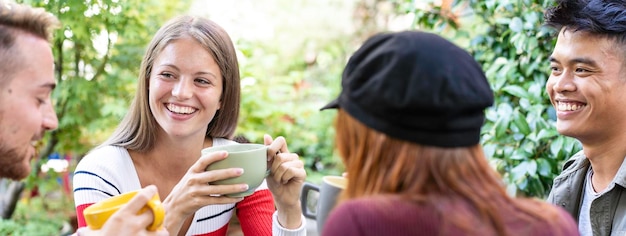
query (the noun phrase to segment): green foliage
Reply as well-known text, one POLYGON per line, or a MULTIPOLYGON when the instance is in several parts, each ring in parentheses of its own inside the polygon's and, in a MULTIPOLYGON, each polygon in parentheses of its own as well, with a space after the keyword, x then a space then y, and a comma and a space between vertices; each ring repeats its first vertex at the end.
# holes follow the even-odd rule
MULTIPOLYGON (((451 11, 465 16, 462 21, 451 17, 438 6, 432 6, 430 11, 415 9, 415 21, 418 26, 439 33, 464 46, 482 66, 494 91, 495 105, 486 111, 486 123, 483 128, 482 137, 485 152, 493 164, 503 176, 511 193, 525 196, 546 197, 554 177, 560 173, 563 162, 580 149, 577 140, 559 135, 555 129, 555 121, 549 118, 549 113, 554 112, 544 91, 545 83, 549 74, 548 58, 554 44, 553 31, 542 26, 543 12, 548 6, 548 1, 534 0, 472 0, 468 1, 455 1, 451 11)), ((398 10, 406 14, 412 1, 403 1, 398 10)))
POLYGON ((310 177, 312 173, 340 173, 337 166, 338 160, 333 154, 334 132, 333 127, 334 111, 319 112, 320 108, 327 103, 329 98, 338 93, 340 76, 345 63, 346 47, 347 42, 338 39, 325 42, 318 48, 314 49, 315 59, 308 59, 303 56, 297 57, 307 53, 304 48, 299 52, 294 52, 290 58, 280 58, 280 45, 264 44, 241 41, 236 44, 241 53, 240 58, 242 75, 242 100, 239 124, 237 132, 253 142, 263 143, 263 134, 269 134, 275 137, 280 136, 286 137, 291 151, 299 154, 305 162, 306 167, 310 177))
POLYGON ((61 230, 62 222, 58 222, 57 220, 44 217, 42 218, 32 219, 26 222, 21 222, 14 220, 6 220, 0 219, 0 235, 22 236, 39 235, 58 235, 61 230))
POLYGON ((0 219, 0 235, 24 236, 37 235, 45 235, 54 236, 59 235, 64 231, 72 231, 69 223, 73 210, 73 204, 69 198, 57 195, 52 194, 39 197, 22 199, 16 210, 12 219, 8 220, 4 220, 0 219))

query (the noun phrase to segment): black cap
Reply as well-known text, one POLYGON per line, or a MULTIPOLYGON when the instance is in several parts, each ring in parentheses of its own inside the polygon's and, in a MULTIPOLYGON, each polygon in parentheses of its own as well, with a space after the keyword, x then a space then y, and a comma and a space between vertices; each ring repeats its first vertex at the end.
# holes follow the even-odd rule
POLYGON ((392 137, 421 144, 442 147, 461 147, 479 144, 480 130, 484 121, 484 109, 493 104, 493 93, 480 66, 470 54, 442 37, 430 33, 414 31, 378 34, 368 39, 354 54, 349 60, 342 75, 342 90, 338 98, 326 105, 321 109, 340 108, 367 126, 392 137))

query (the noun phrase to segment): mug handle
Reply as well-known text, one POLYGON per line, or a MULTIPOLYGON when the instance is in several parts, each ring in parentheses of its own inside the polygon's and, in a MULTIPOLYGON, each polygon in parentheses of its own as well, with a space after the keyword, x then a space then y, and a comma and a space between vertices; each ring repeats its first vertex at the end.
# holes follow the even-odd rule
POLYGON ((152 224, 147 227, 148 230, 152 231, 156 231, 162 228, 162 225, 164 220, 165 214, 165 210, 160 200, 156 199, 157 200, 153 199, 149 201, 148 200, 147 206, 152 212, 154 218, 152 224))
POLYGON ((310 212, 307 206, 308 198, 308 192, 311 191, 319 192, 319 186, 316 185, 308 182, 305 182, 302 188, 301 195, 301 207, 303 214, 306 218, 312 219, 316 219, 317 213, 316 211, 314 215, 311 211, 310 212))

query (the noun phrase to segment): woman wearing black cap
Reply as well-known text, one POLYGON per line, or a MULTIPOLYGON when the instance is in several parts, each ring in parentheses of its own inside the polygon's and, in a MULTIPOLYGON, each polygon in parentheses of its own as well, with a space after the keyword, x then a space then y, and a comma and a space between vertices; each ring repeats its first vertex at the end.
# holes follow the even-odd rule
POLYGON ((322 109, 338 108, 336 145, 349 174, 347 187, 342 194, 339 204, 331 214, 324 227, 323 235, 542 235, 578 235, 577 227, 570 215, 561 209, 535 199, 514 198, 507 195, 500 176, 488 163, 479 141, 481 127, 484 121, 484 109, 493 104, 493 94, 480 66, 467 52, 437 35, 421 32, 402 32, 374 35, 351 57, 344 71, 341 95, 322 109))

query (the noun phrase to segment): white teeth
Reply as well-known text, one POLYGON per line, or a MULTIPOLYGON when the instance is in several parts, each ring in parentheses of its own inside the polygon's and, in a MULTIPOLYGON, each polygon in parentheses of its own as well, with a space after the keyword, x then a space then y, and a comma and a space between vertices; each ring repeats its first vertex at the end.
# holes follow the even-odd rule
POLYGON ((196 109, 189 107, 183 106, 179 106, 172 104, 168 104, 166 105, 168 110, 174 112, 174 113, 185 114, 190 114, 196 111, 194 110, 196 109))
POLYGON ((558 102, 557 105, 557 109, 560 111, 575 111, 583 108, 587 105, 579 104, 578 105, 573 103, 558 102))

